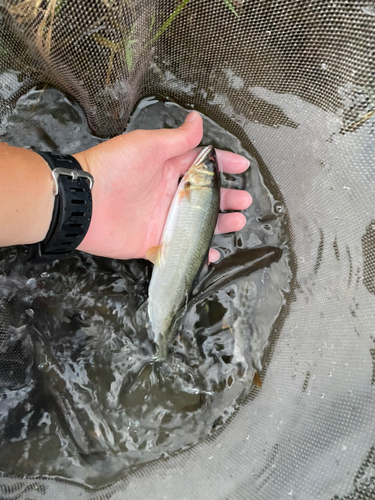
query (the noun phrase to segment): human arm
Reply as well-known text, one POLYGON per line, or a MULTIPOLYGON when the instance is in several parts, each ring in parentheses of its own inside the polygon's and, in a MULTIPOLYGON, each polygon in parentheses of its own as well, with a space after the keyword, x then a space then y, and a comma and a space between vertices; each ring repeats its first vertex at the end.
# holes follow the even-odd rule
POLYGON ((46 162, 37 154, 30 150, 10 146, 5 143, 0 143, 0 246, 6 246, 35 243, 44 239, 48 230, 51 220, 54 203, 53 188, 53 183, 50 169, 46 162))
MULTIPOLYGON (((159 244, 165 220, 180 176, 187 170, 197 154, 195 149, 202 137, 202 120, 198 113, 194 112, 188 115, 195 120, 187 120, 180 128, 171 130, 136 131, 116 137, 84 152, 74 155, 84 169, 94 176, 92 220, 87 234, 78 249, 92 254, 124 259, 145 257, 147 248, 159 244)), ((11 200, 12 210, 0 218, 0 245, 26 244, 41 241, 47 232, 51 219, 53 204, 51 172, 44 160, 35 152, 17 149, 17 162, 13 161, 13 152, 8 154, 14 169, 19 168, 27 174, 25 178, 15 174, 19 182, 17 190, 8 181, 7 167, 1 154, 0 167, 5 175, 4 191, 11 200), (17 229, 13 232, 8 229, 12 225, 17 229)), ((241 210, 248 207, 251 201, 250 195, 244 191, 221 190, 221 208, 225 210, 241 210)), ((249 166, 246 159, 232 153, 218 151, 218 160, 224 170, 233 173, 243 172, 249 166)), ((229 232, 241 229, 246 221, 242 213, 220 214, 217 232, 229 232)), ((215 253, 211 253, 211 260, 215 260, 215 253)))

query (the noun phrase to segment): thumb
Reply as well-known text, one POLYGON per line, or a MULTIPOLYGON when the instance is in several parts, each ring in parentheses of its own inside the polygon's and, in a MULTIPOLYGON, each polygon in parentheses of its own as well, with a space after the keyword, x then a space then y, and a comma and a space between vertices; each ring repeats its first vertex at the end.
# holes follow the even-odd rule
POLYGON ((163 145, 162 150, 162 154, 165 160, 182 155, 196 147, 201 142, 203 135, 203 122, 199 113, 195 111, 188 114, 183 124, 178 129, 161 129, 153 132, 153 141, 157 146, 163 145))

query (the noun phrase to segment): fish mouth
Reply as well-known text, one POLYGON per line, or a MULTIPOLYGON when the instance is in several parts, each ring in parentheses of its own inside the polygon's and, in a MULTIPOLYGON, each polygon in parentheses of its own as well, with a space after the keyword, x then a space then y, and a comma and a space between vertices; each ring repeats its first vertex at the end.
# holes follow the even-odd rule
POLYGON ((204 162, 207 158, 212 152, 214 148, 212 147, 214 146, 211 145, 204 147, 197 157, 194 162, 195 165, 197 165, 204 162))

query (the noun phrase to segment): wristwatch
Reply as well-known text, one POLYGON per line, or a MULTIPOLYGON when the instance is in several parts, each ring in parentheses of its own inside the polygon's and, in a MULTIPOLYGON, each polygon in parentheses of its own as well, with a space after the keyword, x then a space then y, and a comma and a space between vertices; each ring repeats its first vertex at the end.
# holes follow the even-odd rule
POLYGON ((54 183, 54 190, 55 200, 51 224, 44 240, 36 244, 30 245, 30 251, 28 257, 33 260, 46 261, 65 258, 73 253, 82 241, 87 233, 90 224, 92 213, 92 200, 91 191, 94 181, 92 175, 82 169, 78 161, 70 155, 56 154, 34 150, 45 160, 51 169, 54 183))

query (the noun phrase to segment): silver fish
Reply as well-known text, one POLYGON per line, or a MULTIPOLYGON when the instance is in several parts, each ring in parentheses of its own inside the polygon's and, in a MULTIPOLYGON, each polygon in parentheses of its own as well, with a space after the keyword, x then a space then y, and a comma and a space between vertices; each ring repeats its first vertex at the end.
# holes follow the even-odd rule
POLYGON ((220 198, 220 178, 215 151, 212 146, 208 146, 203 149, 182 179, 174 196, 163 231, 160 245, 149 249, 145 256, 155 264, 149 288, 148 313, 155 341, 158 347, 156 355, 157 359, 162 360, 166 358, 168 345, 173 338, 175 331, 173 327, 176 317, 186 303, 190 289, 208 251, 217 221, 220 198))

